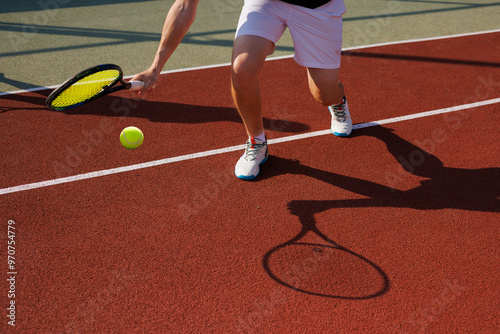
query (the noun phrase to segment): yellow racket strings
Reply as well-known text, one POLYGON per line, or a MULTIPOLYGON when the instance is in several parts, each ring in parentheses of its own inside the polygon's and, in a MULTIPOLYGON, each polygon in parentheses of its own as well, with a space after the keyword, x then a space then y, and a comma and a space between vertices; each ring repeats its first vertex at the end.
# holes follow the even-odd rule
POLYGON ((62 108, 78 104, 88 100, 101 92, 106 87, 117 79, 120 74, 118 70, 113 69, 97 72, 85 77, 74 83, 58 95, 52 102, 52 106, 62 108))

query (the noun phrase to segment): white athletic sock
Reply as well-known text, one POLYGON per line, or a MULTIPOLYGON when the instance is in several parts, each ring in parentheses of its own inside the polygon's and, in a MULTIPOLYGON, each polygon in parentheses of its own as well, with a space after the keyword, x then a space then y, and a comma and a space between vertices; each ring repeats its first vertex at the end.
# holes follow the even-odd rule
MULTIPOLYGON (((254 137, 254 138, 259 140, 265 142, 266 140, 265 132, 264 131, 261 135, 257 136, 254 137)), ((249 138, 250 140, 250 137, 249 138)))

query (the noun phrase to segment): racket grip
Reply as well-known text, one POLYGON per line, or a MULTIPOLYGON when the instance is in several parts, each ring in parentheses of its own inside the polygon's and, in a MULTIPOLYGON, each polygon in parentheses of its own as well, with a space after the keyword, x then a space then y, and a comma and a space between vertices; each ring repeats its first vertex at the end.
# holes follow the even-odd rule
POLYGON ((129 89, 132 90, 139 90, 143 89, 145 84, 144 83, 143 81, 129 81, 129 82, 131 85, 129 89))

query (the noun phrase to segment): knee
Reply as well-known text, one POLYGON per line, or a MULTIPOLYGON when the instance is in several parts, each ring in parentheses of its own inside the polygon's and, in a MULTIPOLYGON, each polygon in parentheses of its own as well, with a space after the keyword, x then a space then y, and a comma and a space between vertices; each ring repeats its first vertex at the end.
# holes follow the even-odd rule
POLYGON ((254 65, 252 61, 246 57, 240 56, 233 60, 231 68, 231 78, 234 86, 243 88, 251 85, 258 80, 258 66, 254 65))
POLYGON ((344 95, 343 85, 339 81, 339 84, 327 90, 316 87, 310 87, 311 94, 317 102, 325 106, 328 106, 341 103, 344 95))
POLYGON ((316 101, 321 104, 325 106, 329 106, 341 103, 342 101, 343 96, 343 92, 340 92, 340 90, 336 90, 332 92, 322 92, 318 90, 311 91, 311 92, 316 101))
POLYGON ((328 96, 324 94, 322 94, 322 92, 318 90, 313 90, 315 91, 311 91, 311 93, 317 102, 325 106, 329 106, 333 104, 331 97, 328 96))

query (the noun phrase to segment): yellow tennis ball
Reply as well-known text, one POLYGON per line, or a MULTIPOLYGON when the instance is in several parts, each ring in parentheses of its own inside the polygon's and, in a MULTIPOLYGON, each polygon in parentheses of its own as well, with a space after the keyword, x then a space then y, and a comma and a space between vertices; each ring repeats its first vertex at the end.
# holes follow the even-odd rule
POLYGON ((143 143, 144 137, 143 133, 142 132, 139 128, 133 126, 129 126, 122 130, 121 134, 120 135, 120 141, 123 146, 128 149, 134 149, 139 147, 143 143))

